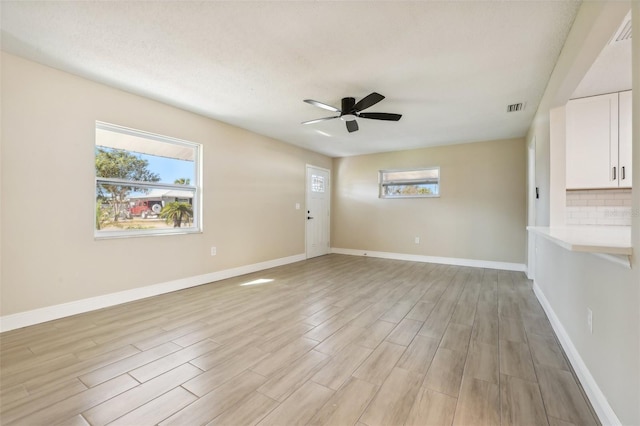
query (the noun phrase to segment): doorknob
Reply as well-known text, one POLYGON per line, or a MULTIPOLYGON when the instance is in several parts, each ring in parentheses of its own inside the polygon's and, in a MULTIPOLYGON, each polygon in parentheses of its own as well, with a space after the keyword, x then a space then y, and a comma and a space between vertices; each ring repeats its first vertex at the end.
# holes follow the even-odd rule
POLYGON ((309 216, 307 216, 308 221, 309 219, 313 219, 313 217, 309 216))

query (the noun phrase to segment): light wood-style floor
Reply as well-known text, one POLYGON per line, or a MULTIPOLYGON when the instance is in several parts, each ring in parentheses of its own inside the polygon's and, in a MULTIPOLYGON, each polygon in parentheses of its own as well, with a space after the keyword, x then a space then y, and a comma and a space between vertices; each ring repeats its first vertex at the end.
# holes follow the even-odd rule
POLYGON ((399 425, 594 425, 596 419, 525 276, 520 273, 337 255, 329 256, 1 334, 1 424, 128 425, 160 424, 165 425, 399 425))

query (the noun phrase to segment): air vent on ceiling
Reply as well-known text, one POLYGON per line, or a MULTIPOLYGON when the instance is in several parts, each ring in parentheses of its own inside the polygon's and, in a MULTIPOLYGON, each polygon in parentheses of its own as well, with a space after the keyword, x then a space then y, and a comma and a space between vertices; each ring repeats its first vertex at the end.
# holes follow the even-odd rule
POLYGON ((609 44, 614 44, 621 41, 630 40, 632 37, 632 29, 631 12, 629 12, 624 19, 622 23, 614 35, 609 44))
POLYGON ((507 112, 515 112, 520 111, 524 109, 524 104, 522 103, 515 103, 517 104, 512 104, 507 106, 507 112))

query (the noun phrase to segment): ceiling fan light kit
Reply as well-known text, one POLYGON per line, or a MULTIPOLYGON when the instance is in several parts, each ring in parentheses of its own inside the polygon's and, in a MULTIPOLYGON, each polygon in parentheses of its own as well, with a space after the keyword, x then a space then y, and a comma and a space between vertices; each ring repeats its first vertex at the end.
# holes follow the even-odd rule
POLYGON ((332 119, 339 118, 344 121, 349 132, 356 132, 359 128, 355 118, 363 118, 390 121, 398 121, 402 117, 400 114, 384 113, 367 113, 362 111, 376 104, 385 98, 383 95, 373 92, 356 103, 355 98, 351 97, 346 97, 341 100, 341 109, 339 109, 321 102, 305 98, 304 102, 331 111, 339 113, 341 115, 311 120, 303 122, 302 124, 311 124, 332 119))

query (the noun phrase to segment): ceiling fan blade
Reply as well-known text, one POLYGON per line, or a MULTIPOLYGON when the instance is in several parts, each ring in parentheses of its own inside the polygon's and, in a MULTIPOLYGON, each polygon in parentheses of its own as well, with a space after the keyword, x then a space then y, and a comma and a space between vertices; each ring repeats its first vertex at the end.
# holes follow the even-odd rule
POLYGON ((334 116, 332 117, 328 117, 316 119, 311 120, 300 123, 302 124, 310 124, 328 120, 332 119, 339 118, 339 116, 334 116))
POLYGON ((357 131, 359 128, 357 123, 355 120, 345 121, 347 128, 350 133, 353 132, 357 131))
POLYGON ((308 103, 315 106, 331 111, 340 113, 342 111, 332 106, 325 104, 321 102, 309 99, 305 99, 304 102, 308 103))
POLYGON ((355 111, 361 111, 366 109, 376 104, 385 98, 384 96, 378 93, 373 92, 356 103, 354 107, 355 111))
POLYGON ((357 115, 359 116, 357 117, 364 118, 381 120, 394 121, 399 121, 402 116, 401 114, 397 114, 387 113, 364 112, 357 115))

